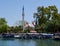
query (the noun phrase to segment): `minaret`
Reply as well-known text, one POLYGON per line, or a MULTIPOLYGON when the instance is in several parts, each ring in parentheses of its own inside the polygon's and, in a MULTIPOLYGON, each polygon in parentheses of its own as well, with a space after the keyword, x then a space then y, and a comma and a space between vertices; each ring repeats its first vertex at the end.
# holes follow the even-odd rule
POLYGON ((23 5, 22 12, 22 19, 23 29, 23 33, 24 31, 24 7, 23 5))

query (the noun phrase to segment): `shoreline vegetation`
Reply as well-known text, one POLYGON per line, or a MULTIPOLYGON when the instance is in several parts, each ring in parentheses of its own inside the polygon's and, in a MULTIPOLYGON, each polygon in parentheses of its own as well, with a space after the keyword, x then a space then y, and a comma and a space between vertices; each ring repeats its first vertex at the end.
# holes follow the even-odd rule
POLYGON ((23 31, 23 26, 20 25, 16 26, 11 26, 11 27, 8 25, 6 20, 4 19, 6 18, 0 18, 0 33, 8 33, 6 32, 14 33, 30 33, 30 31, 34 30, 38 33, 51 33, 60 32, 60 13, 58 13, 58 10, 56 6, 55 5, 53 6, 47 6, 49 7, 40 6, 37 8, 37 12, 35 14, 34 12, 33 18, 35 19, 35 23, 34 28, 29 26, 25 28, 24 32, 23 31))

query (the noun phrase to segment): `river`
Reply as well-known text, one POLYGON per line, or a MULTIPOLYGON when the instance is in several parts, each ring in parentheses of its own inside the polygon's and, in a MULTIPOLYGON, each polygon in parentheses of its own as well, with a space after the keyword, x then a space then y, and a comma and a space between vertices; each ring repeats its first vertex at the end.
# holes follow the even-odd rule
POLYGON ((60 41, 57 41, 49 39, 41 39, 43 40, 39 39, 32 39, 28 40, 24 39, 0 39, 0 46, 60 46, 60 41))

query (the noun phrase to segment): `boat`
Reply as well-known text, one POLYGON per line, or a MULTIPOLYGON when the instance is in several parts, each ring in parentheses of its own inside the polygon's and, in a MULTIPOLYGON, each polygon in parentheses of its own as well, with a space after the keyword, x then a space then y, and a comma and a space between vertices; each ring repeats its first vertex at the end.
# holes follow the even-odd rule
POLYGON ((3 35, 2 33, 2 38, 14 38, 14 34, 12 34, 4 33, 3 35))
POLYGON ((60 40, 60 33, 54 33, 53 38, 55 40, 60 40))
POLYGON ((41 34, 41 39, 52 39, 53 35, 54 34, 42 33, 41 34))

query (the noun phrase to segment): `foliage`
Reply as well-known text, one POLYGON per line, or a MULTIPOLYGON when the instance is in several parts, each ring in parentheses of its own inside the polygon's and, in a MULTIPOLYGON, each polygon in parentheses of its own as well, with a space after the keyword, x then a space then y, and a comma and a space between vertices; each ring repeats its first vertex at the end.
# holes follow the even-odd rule
POLYGON ((6 18, 0 18, 0 33, 3 32, 7 32, 8 29, 7 22, 5 19, 6 18))
POLYGON ((37 13, 34 13, 35 23, 35 29, 41 31, 42 29, 42 32, 52 32, 50 33, 59 31, 60 25, 60 13, 59 15, 58 10, 54 4, 54 6, 42 7, 44 6, 40 7, 40 5, 37 9, 37 13), (39 27, 40 27, 40 28, 39 29, 39 27))
POLYGON ((10 27, 10 31, 14 32, 12 33, 17 33, 22 32, 22 26, 17 26, 13 27, 14 26, 10 27))

